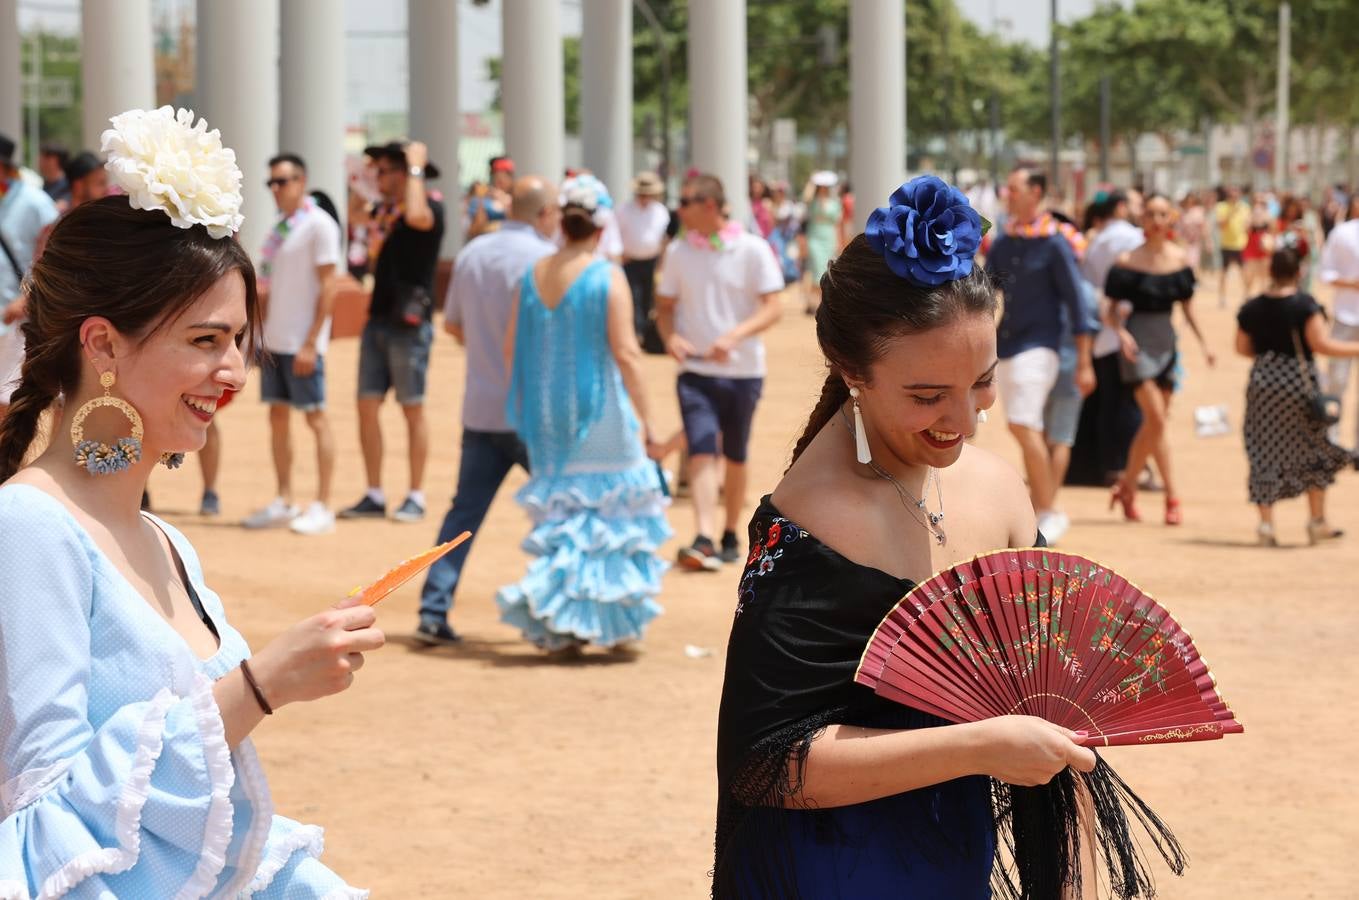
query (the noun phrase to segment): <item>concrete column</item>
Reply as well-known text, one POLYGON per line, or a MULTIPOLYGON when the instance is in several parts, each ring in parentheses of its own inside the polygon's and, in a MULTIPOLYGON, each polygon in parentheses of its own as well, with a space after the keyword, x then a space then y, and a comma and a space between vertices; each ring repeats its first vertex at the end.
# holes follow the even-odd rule
POLYGON ((632 0, 593 0, 583 5, 582 63, 582 134, 584 162, 607 186, 617 202, 627 195, 633 173, 633 128, 632 0))
POLYGON ((461 244, 460 183, 458 167, 460 119, 458 76, 458 4, 444 0, 408 0, 409 88, 409 136, 425 143, 429 147, 430 158, 440 169, 440 179, 430 185, 442 191, 445 198, 445 235, 440 258, 453 258, 461 244))
POLYGON ((506 150, 514 160, 519 174, 536 174, 558 183, 564 173, 564 70, 559 0, 502 0, 502 102, 506 150))
POLYGON ((748 162, 748 98, 746 20, 746 0, 689 0, 688 61, 690 104, 691 157, 694 167, 719 177, 724 187, 732 219, 743 222, 748 218, 749 205, 747 184, 748 162))
POLYGON ((16 143, 15 160, 23 159, 24 136, 22 114, 23 106, 21 84, 24 73, 21 57, 21 42, 18 21, 18 0, 0 0, 0 132, 16 143))
POLYGON ((83 104, 83 147, 98 153, 101 133, 109 127, 110 117, 134 108, 152 108, 155 103, 155 86, 151 0, 83 0, 81 14, 81 48, 83 104))
POLYGON ((888 197, 906 178, 906 95, 905 72, 906 30, 903 0, 851 0, 849 61, 851 81, 850 128, 850 178, 856 197, 856 215, 861 220, 853 224, 857 233, 871 210, 886 203, 888 197))
POLYGON ((278 151, 297 154, 307 163, 309 188, 323 190, 334 202, 343 218, 347 210, 347 183, 344 165, 345 111, 345 55, 344 4, 338 0, 281 0, 280 110, 278 151))
POLYGON ((238 238, 255 259, 276 215, 276 208, 265 184, 268 176, 267 162, 278 150, 279 95, 279 0, 236 0, 226 3, 215 0, 197 0, 198 67, 197 114, 207 118, 210 127, 220 130, 224 144, 234 150, 243 176, 243 214, 245 221, 238 238))

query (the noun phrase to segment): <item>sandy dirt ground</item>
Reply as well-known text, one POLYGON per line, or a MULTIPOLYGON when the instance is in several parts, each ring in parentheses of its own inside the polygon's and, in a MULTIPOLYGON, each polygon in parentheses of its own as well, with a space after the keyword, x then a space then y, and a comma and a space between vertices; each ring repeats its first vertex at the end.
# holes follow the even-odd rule
MULTIPOLYGON (((425 650, 411 643, 419 585, 409 584, 379 609, 391 644, 370 660, 353 691, 330 700, 287 708, 256 733, 280 812, 327 827, 326 860, 355 884, 371 887, 375 897, 520 897, 674 898, 707 896, 713 832, 716 711, 738 569, 711 574, 668 573, 662 602, 666 608, 635 660, 595 653, 570 666, 548 662, 498 621, 493 592, 522 573, 527 520, 511 496, 524 478, 519 472, 507 483, 473 549, 452 621, 469 639, 458 649, 425 650)), ((1248 733, 1223 742, 1109 750, 1108 759, 1176 829, 1192 860, 1185 876, 1176 880, 1157 862, 1161 896, 1189 900, 1359 897, 1352 870, 1359 829, 1359 776, 1353 739, 1359 665, 1353 642, 1359 623, 1359 475, 1346 473, 1331 495, 1332 520, 1351 536, 1322 548, 1305 546, 1303 501, 1285 503, 1278 512, 1283 549, 1254 547, 1254 512, 1245 500, 1246 463, 1239 435, 1197 439, 1191 426, 1194 405, 1224 403, 1239 427, 1248 362, 1232 354, 1233 315, 1205 290, 1197 303, 1220 362, 1210 371, 1190 338, 1185 341, 1189 379, 1173 410, 1173 452, 1182 479, 1186 524, 1176 529, 1160 525, 1160 496, 1143 495, 1144 524, 1126 525, 1106 511, 1104 490, 1068 489, 1063 498, 1075 524, 1063 546, 1116 565, 1164 602, 1193 633, 1248 733)), ((427 484, 431 513, 424 523, 345 522, 329 537, 247 532, 235 523, 273 495, 267 427, 254 382, 220 418, 226 442, 221 519, 197 518, 198 474, 193 463, 152 481, 154 502, 194 542, 235 623, 256 646, 399 560, 432 544, 456 473, 463 360, 453 340, 440 333, 432 361, 429 402, 434 447, 427 484)), ((811 323, 790 293, 783 321, 769 334, 770 371, 752 448, 752 501, 775 485, 824 377, 811 323)), ((348 505, 363 488, 353 403, 357 342, 338 341, 330 353, 332 413, 340 444, 336 501, 348 505)), ((387 489, 398 501, 407 484, 404 428, 396 407, 384 409, 387 489)), ((661 422, 678 424, 671 363, 651 357, 647 377, 661 422)), ((994 416, 977 441, 1019 465, 1001 416, 994 416)), ((301 493, 313 490, 310 437, 295 419, 301 493)), ((679 499, 671 512, 678 538, 692 538, 691 510, 679 499)))

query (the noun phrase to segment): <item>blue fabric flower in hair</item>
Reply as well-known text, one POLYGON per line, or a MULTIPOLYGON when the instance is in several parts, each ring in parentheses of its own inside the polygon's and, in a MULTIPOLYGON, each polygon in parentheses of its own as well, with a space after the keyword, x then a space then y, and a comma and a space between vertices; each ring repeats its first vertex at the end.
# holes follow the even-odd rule
POLYGON ((969 275, 973 267, 973 259, 985 230, 983 219, 971 206, 963 193, 935 176, 920 176, 904 184, 891 195, 888 206, 874 209, 864 229, 869 245, 882 256, 893 273, 923 287, 934 287, 969 275))

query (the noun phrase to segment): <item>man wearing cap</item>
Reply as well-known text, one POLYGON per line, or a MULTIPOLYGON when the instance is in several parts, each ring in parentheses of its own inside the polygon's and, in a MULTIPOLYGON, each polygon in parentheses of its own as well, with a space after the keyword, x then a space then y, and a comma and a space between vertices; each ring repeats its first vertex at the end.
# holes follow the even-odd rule
POLYGON ((11 396, 18 382, 23 361, 24 345, 19 325, 26 316, 26 299, 19 293, 23 278, 32 262, 38 238, 45 227, 58 217, 58 209, 44 191, 23 182, 14 159, 15 141, 0 134, 0 419, 5 415, 11 396))
MULTIPOLYGON (((540 177, 526 176, 513 183, 508 217, 496 231, 467 242, 456 258, 444 305, 444 329, 465 347, 466 371, 462 416, 463 433, 455 498, 441 526, 437 543, 448 542, 466 530, 476 534, 506 476, 517 465, 528 470, 527 450, 506 420, 506 403, 510 380, 505 357, 505 341, 513 306, 526 273, 537 261, 557 250, 551 239, 557 233, 560 213, 555 186, 540 177)), ((430 568, 422 589, 416 639, 427 644, 455 644, 460 639, 447 622, 470 543, 437 560, 430 568)))
POLYGON ((368 217, 369 259, 373 264, 374 285, 360 348, 358 383, 359 432, 368 488, 360 501, 340 513, 340 518, 380 518, 386 516, 386 498, 381 482, 383 447, 379 410, 388 390, 394 390, 407 424, 410 480, 408 496, 392 515, 397 521, 414 522, 424 518, 425 504, 422 485, 428 453, 428 430, 423 408, 430 351, 433 339, 432 312, 435 271, 445 226, 444 205, 428 196, 424 181, 438 176, 438 168, 428 161, 425 144, 395 142, 364 149, 375 172, 381 199, 368 217))
MULTIPOLYGON (((636 333, 645 348, 648 343, 656 344, 658 339, 647 340, 648 334, 654 332, 651 323, 654 305, 656 268, 668 242, 670 214, 663 201, 664 185, 656 173, 647 171, 639 174, 632 183, 634 197, 616 210, 615 218, 622 242, 623 268, 633 296, 636 333)), ((663 348, 652 346, 650 352, 663 352, 663 348)))

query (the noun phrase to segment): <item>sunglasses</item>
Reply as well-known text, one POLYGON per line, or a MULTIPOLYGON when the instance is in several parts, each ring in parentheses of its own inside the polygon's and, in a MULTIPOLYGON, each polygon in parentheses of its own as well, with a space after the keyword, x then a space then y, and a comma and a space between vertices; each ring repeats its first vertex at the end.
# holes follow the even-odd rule
POLYGON ((679 199, 679 207, 686 207, 690 205, 702 203, 706 198, 692 196, 688 197, 681 196, 679 199))
POLYGON ((296 176, 282 177, 271 178, 266 181, 266 185, 267 189, 282 188, 293 181, 297 180, 296 176))

